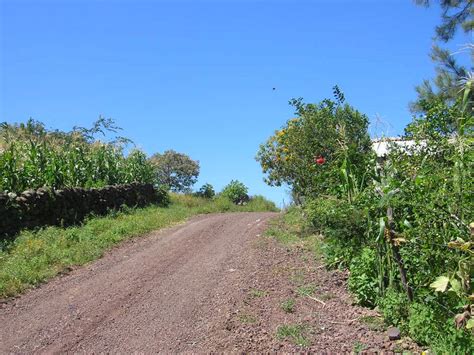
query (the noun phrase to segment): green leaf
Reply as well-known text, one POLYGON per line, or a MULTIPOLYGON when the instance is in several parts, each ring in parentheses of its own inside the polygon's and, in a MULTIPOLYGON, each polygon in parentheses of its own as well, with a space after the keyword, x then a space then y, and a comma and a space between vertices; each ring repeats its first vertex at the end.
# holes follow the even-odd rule
POLYGON ((405 226, 409 228, 412 228, 412 225, 406 218, 403 223, 404 225, 405 226))
POLYGON ((377 237, 376 239, 377 243, 382 236, 383 236, 385 229, 385 221, 383 217, 380 217, 379 222, 379 232, 377 237))
POLYGON ((463 295, 462 294, 462 286, 459 280, 452 278, 450 281, 451 289, 459 296, 463 295))
POLYGON ((430 287, 435 289, 435 291, 440 292, 445 292, 450 280, 448 277, 444 276, 439 276, 434 282, 430 284, 430 287))
POLYGON ((474 328, 474 319, 470 319, 467 321, 466 328, 466 329, 470 329, 474 328))

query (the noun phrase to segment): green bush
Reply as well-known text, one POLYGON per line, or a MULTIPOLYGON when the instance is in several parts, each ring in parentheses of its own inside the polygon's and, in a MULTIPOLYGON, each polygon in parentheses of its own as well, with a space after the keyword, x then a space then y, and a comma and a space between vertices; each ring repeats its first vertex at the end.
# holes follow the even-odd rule
POLYGON ((378 305, 386 323, 389 325, 397 326, 406 331, 407 329, 405 323, 409 316, 409 305, 408 300, 406 294, 400 292, 390 287, 385 293, 384 297, 378 299, 378 305))
POLYGON ((433 308, 420 303, 414 303, 409 306, 408 333, 413 340, 420 344, 426 345, 427 344, 433 343, 434 337, 439 336, 438 319, 437 321, 435 312, 433 308))
POLYGON ((325 99, 318 103, 305 103, 300 99, 294 99, 289 102, 294 107, 296 117, 291 119, 279 130, 260 146, 256 159, 261 165, 263 171, 266 175, 265 181, 272 186, 291 185, 294 196, 311 197, 332 194, 340 198, 348 196, 352 199, 354 191, 365 186, 367 180, 363 177, 367 171, 367 166, 372 156, 371 141, 367 129, 369 122, 368 117, 347 104, 341 91, 335 85, 334 90, 335 100, 325 99), (350 189, 344 189, 343 180, 352 185, 350 189))
POLYGON ((169 194, 167 189, 164 187, 159 186, 155 187, 155 192, 157 199, 157 201, 160 201, 159 206, 163 207, 167 207, 171 202, 170 194, 169 194))
POLYGON ((201 197, 210 199, 214 197, 215 196, 215 192, 213 187, 211 184, 207 183, 203 185, 195 194, 197 197, 201 197))
POLYGON ((237 180, 232 180, 229 184, 225 186, 220 195, 227 198, 231 201, 236 204, 241 204, 249 200, 248 192, 248 188, 241 182, 237 180))
POLYGON ((345 201, 334 198, 319 198, 308 201, 305 207, 305 212, 309 221, 316 232, 320 233, 324 236, 325 244, 323 248, 325 255, 327 264, 331 266, 348 266, 350 262, 358 253, 364 244, 367 227, 366 218, 363 211, 357 207, 345 201))
POLYGON ((377 271, 377 266, 376 253, 373 249, 363 248, 360 255, 354 258, 350 265, 350 276, 348 282, 349 290, 356 296, 359 303, 366 306, 375 306, 379 292, 378 288, 379 286, 377 271))
POLYGON ((449 101, 435 96, 420 103, 424 114, 409 124, 402 139, 391 142, 388 154, 377 158, 371 153, 366 117, 344 103, 343 96, 335 87, 336 102, 324 99, 319 105, 305 104, 300 100, 293 100, 297 117, 288 121, 286 125, 261 146, 257 156, 270 185, 290 184, 295 202, 303 206, 306 217, 313 229, 324 237, 325 262, 330 266, 350 267, 349 287, 361 303, 370 306, 378 305, 388 324, 396 325, 420 343, 429 345, 436 353, 473 353, 473 339, 474 319, 470 318, 474 305, 474 246, 472 235, 474 212, 472 193, 474 186, 474 118, 472 111, 473 80, 469 75, 463 82, 459 97, 449 101))
POLYGON ((426 345, 430 345, 433 352, 437 354, 444 354, 448 353, 455 354, 464 354, 473 353, 474 349, 474 338, 469 330, 463 329, 456 329, 453 321, 447 317, 440 305, 428 303, 414 303, 409 306, 408 335, 419 344, 426 345))

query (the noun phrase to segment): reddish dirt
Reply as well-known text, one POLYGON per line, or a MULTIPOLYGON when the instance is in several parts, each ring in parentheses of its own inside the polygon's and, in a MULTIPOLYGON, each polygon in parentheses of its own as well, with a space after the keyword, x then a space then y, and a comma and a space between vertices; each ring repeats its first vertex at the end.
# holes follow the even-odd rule
POLYGON ((316 351, 341 352, 355 349, 388 350, 410 346, 403 343, 389 342, 384 332, 373 331, 358 320, 363 316, 374 315, 373 311, 354 306, 345 289, 345 275, 340 272, 328 272, 311 260, 303 260, 305 252, 297 250, 288 250, 262 235, 268 220, 277 215, 273 213, 230 213, 194 217, 185 224, 124 243, 99 260, 61 276, 17 298, 0 305, 0 353, 22 353, 83 352, 90 353, 250 351, 316 351), (303 348, 286 339, 276 338, 277 328, 284 324, 304 324, 310 346, 303 348), (308 297, 296 294, 297 286, 308 283, 315 284, 314 297, 324 301, 325 305, 308 297), (281 302, 290 297, 296 300, 295 313, 285 313, 280 306, 281 302))

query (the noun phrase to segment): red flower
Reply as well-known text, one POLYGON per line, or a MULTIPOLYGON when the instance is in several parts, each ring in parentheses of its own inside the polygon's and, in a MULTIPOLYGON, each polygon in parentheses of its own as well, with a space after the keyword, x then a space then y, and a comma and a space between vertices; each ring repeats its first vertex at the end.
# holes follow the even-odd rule
POLYGON ((325 159, 324 157, 320 155, 321 156, 315 157, 315 160, 316 164, 321 165, 323 165, 325 163, 325 159))

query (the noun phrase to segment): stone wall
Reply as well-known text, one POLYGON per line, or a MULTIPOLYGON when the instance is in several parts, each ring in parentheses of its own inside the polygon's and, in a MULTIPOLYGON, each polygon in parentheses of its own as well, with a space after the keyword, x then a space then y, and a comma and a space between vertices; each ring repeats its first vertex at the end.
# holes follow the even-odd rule
POLYGON ((27 190, 20 194, 8 193, 0 193, 0 239, 11 238, 22 229, 53 225, 67 226, 79 223, 88 215, 104 215, 110 210, 119 210, 122 206, 135 207, 143 207, 150 204, 159 204, 164 205, 168 204, 169 199, 166 191, 154 188, 153 184, 143 184, 131 183, 133 184, 108 186, 101 188, 84 189, 80 188, 68 188, 57 190, 42 188, 35 190, 27 190))

